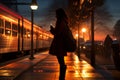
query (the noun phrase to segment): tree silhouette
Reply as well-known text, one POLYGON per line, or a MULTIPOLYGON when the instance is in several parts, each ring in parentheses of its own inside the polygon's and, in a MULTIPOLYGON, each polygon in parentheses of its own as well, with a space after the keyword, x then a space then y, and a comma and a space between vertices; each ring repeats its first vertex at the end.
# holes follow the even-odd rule
POLYGON ((91 2, 88 0, 84 0, 83 4, 82 2, 81 4, 81 0, 70 0, 69 3, 69 10, 70 24, 71 27, 77 26, 75 25, 80 22, 82 20, 83 21, 88 19, 89 18, 91 9, 94 9, 98 7, 103 5, 105 1, 106 0, 92 0, 92 2, 91 2))
MULTIPOLYGON (((95 18, 95 23, 94 21, 95 25, 95 33, 99 33, 100 34, 98 35, 102 35, 104 36, 102 37, 106 37, 104 35, 108 34, 111 34, 111 30, 109 26, 109 22, 112 21, 112 16, 108 10, 108 9, 105 3, 106 3, 106 0, 93 0, 94 2, 90 4, 89 2, 88 4, 88 0, 83 0, 85 1, 80 7, 80 0, 70 0, 71 2, 69 5, 69 13, 70 21, 70 25, 73 29, 74 31, 78 29, 77 27, 79 22, 80 24, 84 22, 87 22, 88 27, 90 27, 91 24, 90 13, 91 8, 95 9, 95 16, 94 14, 95 18)), ((98 34, 95 35, 96 37, 98 34)))

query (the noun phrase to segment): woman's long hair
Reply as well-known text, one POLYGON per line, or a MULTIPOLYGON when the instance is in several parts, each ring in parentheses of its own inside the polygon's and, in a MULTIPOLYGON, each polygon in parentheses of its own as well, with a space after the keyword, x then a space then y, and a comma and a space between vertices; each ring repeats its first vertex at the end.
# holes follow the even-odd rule
POLYGON ((68 22, 68 18, 65 12, 62 8, 60 8, 56 10, 56 16, 58 21, 62 21, 61 20, 66 22, 67 24, 68 22))

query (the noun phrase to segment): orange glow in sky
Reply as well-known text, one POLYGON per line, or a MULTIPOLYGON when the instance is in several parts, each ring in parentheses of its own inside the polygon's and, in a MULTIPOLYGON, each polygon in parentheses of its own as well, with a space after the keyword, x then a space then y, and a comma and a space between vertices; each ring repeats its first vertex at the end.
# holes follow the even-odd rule
MULTIPOLYGON (((98 27, 98 29, 94 31, 94 40, 97 40, 104 41, 107 35, 111 33, 110 32, 109 30, 105 30, 103 27, 103 29, 99 29, 98 27)), ((91 39, 91 31, 89 30, 91 30, 89 26, 91 26, 87 24, 89 23, 82 23, 82 25, 80 27, 80 37, 83 38, 83 31, 82 30, 83 28, 87 30, 84 32, 84 40, 86 41, 91 39)), ((97 26, 96 24, 95 27, 97 26)), ((112 35, 110 35, 110 36, 111 36, 112 35)))

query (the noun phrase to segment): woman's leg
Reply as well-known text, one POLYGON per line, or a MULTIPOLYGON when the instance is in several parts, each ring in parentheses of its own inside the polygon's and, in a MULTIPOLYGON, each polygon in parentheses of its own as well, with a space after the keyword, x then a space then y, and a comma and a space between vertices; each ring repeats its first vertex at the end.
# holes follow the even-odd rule
POLYGON ((57 56, 58 62, 60 66, 64 66, 65 65, 64 56, 57 56))
POLYGON ((60 56, 60 57, 57 56, 58 61, 60 66, 60 71, 59 80, 65 80, 66 68, 65 61, 64 60, 64 56, 60 56))

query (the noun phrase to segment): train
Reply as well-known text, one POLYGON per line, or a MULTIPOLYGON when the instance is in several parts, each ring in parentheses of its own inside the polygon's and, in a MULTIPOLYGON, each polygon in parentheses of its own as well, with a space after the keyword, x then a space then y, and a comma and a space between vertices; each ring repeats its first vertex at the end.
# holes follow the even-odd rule
MULTIPOLYGON (((0 59, 2 59, 4 55, 5 56, 11 56, 9 55, 15 56, 27 54, 30 54, 31 48, 31 21, 30 21, 22 16, 18 13, 10 9, 4 5, 2 4, 0 4, 0 59)), ((42 49, 46 49, 50 47, 51 42, 53 38, 53 35, 48 31, 47 31, 39 26, 35 24, 33 24, 33 48, 34 52, 38 51, 42 49)))

